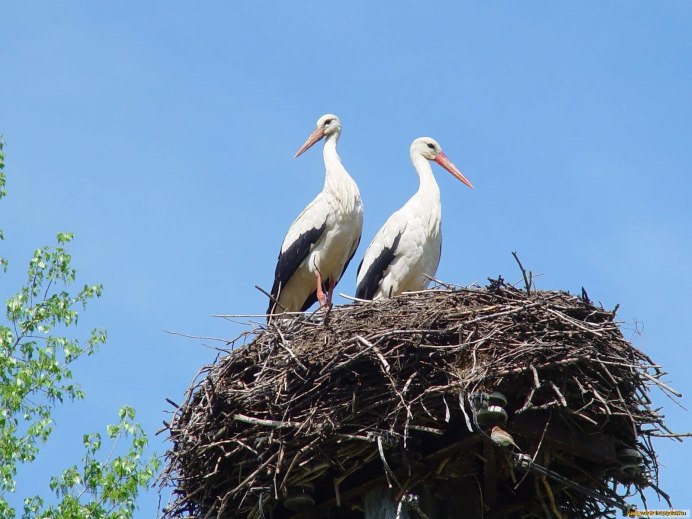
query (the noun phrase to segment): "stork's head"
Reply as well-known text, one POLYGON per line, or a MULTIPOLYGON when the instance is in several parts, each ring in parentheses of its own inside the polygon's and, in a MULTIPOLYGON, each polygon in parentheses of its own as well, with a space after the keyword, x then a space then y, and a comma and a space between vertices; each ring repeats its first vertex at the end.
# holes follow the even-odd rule
POLYGON ((326 114, 317 119, 316 127, 312 134, 308 138, 295 155, 295 159, 324 137, 341 131, 341 124, 339 119, 336 115, 330 114, 326 114))
POLYGON ((451 173, 453 176, 471 188, 473 188, 473 186, 451 161, 447 157, 442 150, 439 144, 435 139, 428 137, 420 137, 413 141, 410 148, 410 154, 413 160, 417 156, 421 156, 428 160, 434 161, 451 173))

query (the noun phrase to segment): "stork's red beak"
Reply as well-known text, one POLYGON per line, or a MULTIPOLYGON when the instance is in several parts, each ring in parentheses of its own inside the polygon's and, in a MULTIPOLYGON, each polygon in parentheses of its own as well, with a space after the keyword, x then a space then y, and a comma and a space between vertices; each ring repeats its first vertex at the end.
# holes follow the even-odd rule
POLYGON ((297 152, 294 157, 295 159, 324 137, 325 133, 323 128, 316 128, 306 141, 297 152))
POLYGON ((474 187, 471 183, 458 169, 447 157, 441 150, 437 155, 434 160, 441 166, 451 173, 455 177, 469 187, 473 189, 474 187))

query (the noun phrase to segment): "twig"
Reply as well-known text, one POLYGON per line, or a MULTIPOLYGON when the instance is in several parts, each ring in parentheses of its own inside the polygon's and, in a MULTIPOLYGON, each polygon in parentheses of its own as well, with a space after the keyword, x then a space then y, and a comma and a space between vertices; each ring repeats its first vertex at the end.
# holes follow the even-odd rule
POLYGON ((384 369, 385 373, 389 374, 390 370, 390 365, 382 354, 376 346, 365 339, 361 336, 357 334, 356 338, 358 341, 369 349, 372 349, 380 361, 384 369))
POLYGON ((432 281, 438 285, 444 287, 444 288, 449 290, 453 290, 461 288, 461 286, 450 283, 445 282, 439 279, 429 275, 425 273, 421 274, 429 280, 432 281))
POLYGON ((533 374, 534 384, 534 388, 536 389, 540 389, 541 385, 537 370, 533 364, 530 364, 529 366, 533 374))
POLYGON ((527 295, 531 296, 532 275, 529 271, 527 278, 527 273, 518 257, 517 253, 513 250, 512 254, 518 265, 522 273, 524 279, 527 295))
POLYGON ((279 421, 263 419, 248 416, 237 413, 232 416, 234 420, 254 425, 259 425, 267 427, 280 428, 298 428, 302 427, 302 423, 286 421, 279 421))
POLYGON ((671 394, 679 398, 683 397, 682 393, 678 392, 656 378, 652 376, 645 372, 641 372, 643 376, 671 394))
POLYGON ((550 384, 556 394, 560 400, 560 404, 561 403, 563 407, 568 407, 567 402, 565 398, 559 390, 555 383, 552 381, 550 381, 550 384))
POLYGON ((692 432, 689 432, 685 433, 649 433, 649 436, 655 437, 668 438, 673 438, 677 439, 687 437, 692 437, 692 432))
MULTIPOLYGON (((229 339, 225 338, 214 337, 208 336, 199 336, 186 334, 179 332, 170 331, 164 329, 163 332, 172 335, 179 336, 192 339, 201 340, 211 340, 219 342, 222 342, 226 344, 230 344, 229 339)), ((214 348, 217 349, 219 348, 214 348)), ((227 350, 222 350, 225 351, 227 350)))
POLYGON ((283 349, 287 351, 293 360, 305 371, 309 370, 298 358, 292 350, 286 343, 286 340, 281 330, 277 328, 277 332, 281 338, 281 342, 279 344, 283 349))
POLYGON ((282 305, 279 302, 273 295, 266 291, 258 285, 254 285, 255 288, 262 293, 267 296, 270 300, 272 302, 279 307, 285 312, 287 309, 282 305))
POLYGON ((357 298, 343 293, 339 293, 339 294, 342 298, 356 302, 370 304, 374 302, 371 300, 357 298))
POLYGON ((249 318, 284 317, 288 316, 292 317, 301 316, 305 316, 305 312, 283 312, 285 313, 271 314, 264 313, 256 314, 213 314, 210 316, 217 318, 229 319, 236 318, 249 318))
POLYGON ((378 451, 382 462, 385 469, 385 473, 388 481, 388 485, 391 489, 392 485, 390 479, 391 477, 391 481, 394 481, 399 489, 403 490, 403 489, 397 478, 395 474, 392 470, 387 461, 385 456, 381 436, 377 436, 377 441, 378 451))

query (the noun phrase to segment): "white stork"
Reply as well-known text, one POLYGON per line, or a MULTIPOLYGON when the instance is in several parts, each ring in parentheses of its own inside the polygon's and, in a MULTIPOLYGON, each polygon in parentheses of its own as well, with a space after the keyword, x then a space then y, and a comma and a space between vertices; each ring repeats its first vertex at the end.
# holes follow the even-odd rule
POLYGON ((306 311, 317 299, 322 307, 331 304, 332 292, 354 254, 360 241, 363 221, 363 209, 358 187, 343 166, 335 148, 341 132, 341 124, 338 116, 327 114, 318 119, 316 128, 296 154, 296 158, 324 137, 325 139, 323 154, 326 170, 324 188, 292 223, 283 241, 277 263, 268 311, 269 315, 287 312, 306 311))
POLYGON ((439 187, 435 180, 429 161, 433 160, 446 169, 454 176, 472 189, 472 184, 468 181, 442 151, 439 144, 433 139, 428 137, 422 137, 414 140, 410 148, 410 157, 419 177, 419 189, 402 208, 392 214, 370 244, 358 268, 356 298, 369 300, 394 296, 406 291, 422 290, 428 285, 430 277, 435 275, 440 260, 441 248, 441 208, 439 187))

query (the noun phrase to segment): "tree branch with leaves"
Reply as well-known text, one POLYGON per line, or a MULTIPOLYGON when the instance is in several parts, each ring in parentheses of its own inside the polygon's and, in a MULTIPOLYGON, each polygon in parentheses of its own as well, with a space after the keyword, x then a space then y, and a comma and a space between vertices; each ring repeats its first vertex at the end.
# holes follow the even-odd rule
MULTIPOLYGON (((6 298, 4 319, 0 321, 0 519, 17 517, 7 497, 16 492, 16 478, 19 465, 32 463, 53 431, 55 424, 52 418, 53 408, 66 401, 81 400, 86 396, 73 376, 71 365, 80 359, 93 355, 108 337, 105 330, 93 329, 84 341, 73 336, 80 310, 85 310, 90 302, 102 296, 103 288, 100 284, 84 285, 75 291, 77 276, 67 247, 74 237, 71 233, 58 233, 56 245, 42 247, 36 250, 30 260, 25 282, 18 291, 6 298)), ((50 489, 56 497, 49 506, 41 496, 26 497, 22 518, 44 517, 61 518, 87 517, 96 518, 130 518, 136 507, 136 498, 140 490, 148 487, 160 465, 156 457, 144 458, 148 438, 140 425, 134 422, 135 410, 124 406, 119 412, 119 422, 106 428, 108 439, 112 446, 110 454, 102 455, 102 437, 97 432, 83 436, 85 452, 80 466, 74 465, 51 479, 50 489), (117 450, 117 443, 127 441, 127 446, 117 450)), ((6 197, 3 142, 0 138, 0 198, 6 197)), ((0 265, 5 273, 8 267, 7 259, 0 257, 0 265)), ((0 241, 5 238, 0 228, 0 241)))

